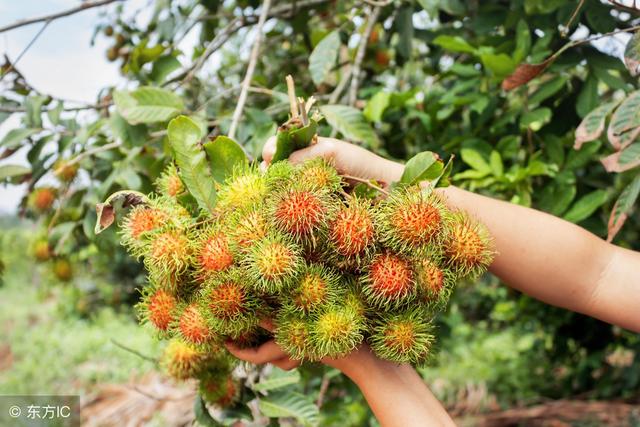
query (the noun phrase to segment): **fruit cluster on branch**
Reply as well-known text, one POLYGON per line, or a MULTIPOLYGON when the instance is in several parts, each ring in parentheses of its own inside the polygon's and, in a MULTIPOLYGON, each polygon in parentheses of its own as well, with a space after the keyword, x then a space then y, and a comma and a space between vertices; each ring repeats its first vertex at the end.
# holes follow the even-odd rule
POLYGON ((212 403, 224 404, 232 401, 239 388, 230 375, 234 361, 221 344, 232 339, 242 346, 256 346, 272 336, 258 326, 261 317, 273 319, 276 329, 273 338, 292 358, 307 361, 344 356, 366 341, 380 358, 421 365, 428 357, 434 338, 433 317, 445 306, 457 280, 478 277, 492 260, 491 240, 486 229, 462 211, 452 211, 434 190, 416 185, 395 186, 387 197, 366 197, 346 192, 346 185, 333 167, 318 158, 296 166, 282 160, 263 170, 243 163, 223 184, 217 184, 216 209, 204 218, 195 218, 178 202, 186 190, 173 164, 158 181, 158 193, 131 210, 121 224, 122 242, 134 256, 142 258, 150 279, 138 308, 142 320, 152 326, 161 338, 170 340, 162 359, 167 371, 178 379, 198 377, 202 395, 212 403))

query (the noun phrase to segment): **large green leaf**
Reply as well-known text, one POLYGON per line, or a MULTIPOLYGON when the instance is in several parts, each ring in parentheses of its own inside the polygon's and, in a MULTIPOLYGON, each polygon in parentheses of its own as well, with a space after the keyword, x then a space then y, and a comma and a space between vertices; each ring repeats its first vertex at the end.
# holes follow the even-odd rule
POLYGON ((300 374, 298 370, 285 371, 274 367, 273 371, 267 377, 262 379, 253 386, 253 390, 262 392, 277 389, 300 382, 301 378, 300 374))
POLYGON ((464 162, 475 170, 484 173, 488 174, 492 172, 491 166, 487 162, 478 151, 470 148, 463 148, 460 152, 461 157, 464 162))
POLYGON ((618 103, 616 102, 610 102, 602 105, 587 114, 579 125, 575 132, 575 142, 574 147, 577 151, 586 142, 592 141, 600 137, 600 136, 604 130, 605 124, 605 120, 608 115, 618 103))
POLYGON ((579 199, 564 216, 565 220, 575 223, 577 223, 589 217, 592 213, 606 202, 607 198, 607 192, 604 190, 596 190, 579 199))
POLYGON ((631 93, 620 105, 613 114, 609 126, 609 130, 611 134, 618 135, 635 128, 640 127, 640 90, 631 93))
POLYGON ((346 138, 356 142, 364 143, 369 148, 375 148, 379 146, 379 140, 374 130, 366 121, 361 111, 355 108, 343 105, 325 105, 320 107, 320 111, 324 116, 329 124, 346 138))
POLYGON ((640 142, 632 144, 625 149, 620 153, 619 161, 620 165, 624 166, 635 163, 640 161, 640 142))
POLYGON ((514 61, 509 55, 503 53, 497 54, 489 53, 485 53, 480 56, 485 69, 489 70, 492 74, 500 78, 503 78, 511 74, 514 70, 517 64, 514 61))
POLYGON ((121 115, 114 111, 109 120, 109 123, 113 133, 113 135, 121 139, 125 146, 130 147, 141 146, 145 144, 147 135, 147 130, 146 126, 141 124, 137 125, 130 125, 121 115))
POLYGON ((441 174, 444 168, 444 164, 437 154, 429 151, 425 151, 417 154, 406 163, 400 182, 406 184, 411 185, 416 184, 422 181, 435 179, 441 174))
POLYGON ((172 92, 164 89, 153 87, 141 87, 131 92, 116 91, 113 96, 118 112, 131 124, 162 122, 166 121, 177 115, 184 109, 184 105, 180 97, 172 92))
POLYGON ((521 128, 525 129, 529 128, 534 132, 539 130, 546 124, 551 120, 552 115, 552 111, 547 107, 543 107, 535 110, 526 112, 522 114, 520 121, 521 128))
POLYGON ((368 101, 363 111, 363 114, 366 119, 371 122, 379 122, 382 118, 384 112, 390 104, 391 98, 391 93, 384 91, 379 91, 368 101))
POLYGON ((215 206, 216 200, 216 192, 214 187, 214 183, 204 150, 199 145, 199 141, 201 137, 201 129, 193 120, 186 116, 180 116, 170 121, 168 128, 168 138, 175 155, 175 159, 179 169, 179 173, 185 185, 191 194, 196 200, 201 209, 208 212, 212 212, 215 206))
POLYGON ((340 41, 339 31, 335 30, 324 37, 316 46, 309 57, 309 72, 314 83, 318 86, 326 80, 327 76, 337 60, 341 42, 340 41))
POLYGON ((39 132, 39 129, 21 128, 17 128, 9 131, 5 136, 0 143, 0 147, 8 149, 14 149, 19 148, 22 142, 26 139, 34 134, 39 132))
POLYGON ((476 49, 472 46, 463 38, 459 36, 440 35, 433 40, 433 43, 443 48, 443 49, 455 52, 468 53, 475 53, 476 49))
POLYGON ((259 408, 262 414, 271 418, 280 418, 289 417, 294 418, 302 424, 306 426, 314 426, 319 424, 319 411, 316 405, 312 401, 310 396, 306 396, 296 392, 284 392, 274 393, 259 399, 259 408))
POLYGON ((207 155, 211 169, 212 178, 220 183, 224 182, 227 177, 231 176, 235 167, 242 164, 248 164, 248 158, 240 145, 234 140, 226 136, 219 136, 214 139, 204 144, 204 149, 207 155))
POLYGON ((21 165, 8 164, 0 166, 0 182, 1 182, 9 178, 13 178, 26 175, 31 173, 31 169, 21 165))
POLYGON ((204 400, 201 395, 197 394, 194 401, 194 412, 195 420, 198 425, 202 427, 220 427, 225 426, 214 419, 211 415, 208 409, 204 400))

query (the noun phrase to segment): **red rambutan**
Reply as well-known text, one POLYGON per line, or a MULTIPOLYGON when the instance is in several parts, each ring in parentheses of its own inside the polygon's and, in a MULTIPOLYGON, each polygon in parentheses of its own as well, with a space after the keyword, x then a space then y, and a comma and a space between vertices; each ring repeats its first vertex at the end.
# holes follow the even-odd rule
POLYGON ((144 296, 142 301, 137 307, 140 313, 141 320, 148 322, 161 333, 167 333, 170 329, 171 325, 175 322, 177 304, 177 300, 173 295, 162 289, 157 289, 144 296))
POLYGON ((279 193, 274 197, 271 212, 274 224, 279 230, 293 237, 296 241, 316 243, 317 233, 323 229, 327 222, 327 218, 330 213, 330 208, 328 199, 321 193, 307 190, 289 189, 279 193))
POLYGON ((340 208, 330 225, 329 232, 329 243, 334 252, 340 257, 346 257, 352 259, 358 259, 367 253, 373 246, 375 242, 375 232, 373 219, 370 210, 368 201, 354 197, 349 200, 349 204, 340 208))
POLYGON ((41 187, 33 190, 29 196, 28 200, 28 204, 31 209, 38 213, 43 213, 51 209, 55 201, 57 194, 57 190, 52 187, 41 187))
POLYGON ((212 335, 205 317, 197 304, 188 304, 182 311, 177 322, 177 329, 184 340, 197 345, 204 344, 211 340, 212 335))
POLYGON ((212 227, 205 230, 198 230, 198 235, 194 244, 194 253, 196 260, 196 265, 199 273, 203 279, 214 273, 225 270, 233 264, 234 258, 227 235, 221 231, 216 227, 212 227))
POLYGON ((408 260, 396 254, 389 252, 384 252, 376 255, 371 262, 362 278, 363 282, 363 293, 366 295, 368 302, 377 307, 384 308, 392 308, 400 306, 411 300, 415 294, 415 275, 408 260))
POLYGON ((165 348, 161 360, 161 364, 170 376, 179 380, 184 380, 195 376, 205 367, 205 363, 207 359, 207 353, 203 350, 198 348, 179 339, 173 338, 165 348))

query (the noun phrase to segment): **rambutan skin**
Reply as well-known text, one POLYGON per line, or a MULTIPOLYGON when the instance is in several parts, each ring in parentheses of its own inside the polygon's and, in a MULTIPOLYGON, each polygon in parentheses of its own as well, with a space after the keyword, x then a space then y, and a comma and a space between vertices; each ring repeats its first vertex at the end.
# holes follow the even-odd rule
POLYGON ((311 337, 311 321, 302 313, 295 310, 286 309, 280 311, 275 320, 275 324, 276 328, 274 336, 276 342, 293 360, 319 360, 320 358, 316 352, 311 337))
POLYGON ((206 402, 224 408, 229 406, 237 400, 240 389, 240 385, 233 377, 231 373, 222 371, 207 375, 199 379, 199 393, 206 402))
POLYGON ((423 364, 428 356, 434 340, 433 329, 428 312, 422 306, 417 308, 397 313, 386 313, 374 322, 372 333, 368 341, 373 351, 381 358, 401 363, 423 364))
POLYGON ((57 279, 64 282, 69 282, 73 277, 73 268, 70 262, 65 258, 59 258, 54 261, 53 266, 53 272, 57 279))
POLYGON ((59 160, 54 163, 53 170, 56 177, 61 181, 65 183, 68 183, 73 181, 77 175, 79 167, 78 163, 71 164, 68 160, 59 160))
POLYGON ((160 364, 169 375, 175 379, 180 380, 184 380, 194 377, 205 368, 208 355, 206 351, 184 341, 178 338, 172 338, 165 348, 162 356, 160 360, 160 364))
POLYGON ((369 257, 375 246, 376 238, 376 232, 372 212, 370 208, 370 202, 353 196, 348 202, 348 204, 341 207, 331 222, 329 228, 328 245, 330 249, 330 255, 342 261, 349 260, 353 261, 357 265, 362 265, 369 257))
POLYGON ((330 193, 335 193, 342 190, 342 180, 334 167, 330 165, 327 161, 321 158, 306 160, 296 171, 296 180, 302 188, 315 191, 322 191, 330 193))
POLYGON ((375 307, 386 309, 391 309, 406 305, 414 299, 416 291, 415 273, 409 260, 392 252, 386 251, 375 255, 364 274, 361 276, 362 286, 362 291, 366 298, 368 303, 375 307))
POLYGON ((263 207, 258 205, 252 209, 245 211, 239 211, 231 213, 225 222, 224 227, 229 233, 232 243, 242 252, 246 252, 253 244, 267 236, 270 228, 263 207))
POLYGON ((303 265, 300 247, 283 235, 278 233, 272 233, 258 241, 250 248, 249 252, 243 261, 252 285, 256 291, 274 294, 286 289, 293 282, 303 265))
POLYGON ((417 256, 414 263, 414 269, 416 273, 417 296, 419 301, 435 309, 440 309, 445 308, 453 289, 456 279, 455 274, 445 266, 442 265, 442 259, 438 259, 422 255, 424 256, 417 256))
POLYGON ((175 229, 154 233, 153 237, 145 254, 144 262, 151 274, 155 274, 158 277, 165 275, 172 277, 177 277, 184 272, 192 265, 193 253, 193 249, 192 244, 185 233, 181 230, 175 229))
POLYGON ((313 352, 318 358, 329 357, 335 358, 344 356, 354 350, 364 339, 363 333, 366 325, 364 317, 360 315, 357 311, 348 306, 331 305, 324 310, 312 316, 311 331, 311 341, 313 352))
POLYGON ((222 210, 229 212, 237 209, 242 210, 249 209, 262 203, 267 195, 268 191, 267 181, 257 168, 251 167, 242 167, 235 169, 233 174, 218 191, 217 196, 217 207, 222 210))
POLYGON ((485 272, 493 260, 495 253, 493 249, 493 241, 486 227, 482 224, 473 220, 466 212, 458 211, 453 214, 451 229, 445 245, 444 251, 448 261, 447 265, 460 276, 474 278, 485 272))
POLYGON ((333 270, 320 264, 310 264, 303 267, 300 273, 297 277, 291 291, 284 295, 286 304, 290 305, 294 310, 298 310, 304 313, 308 313, 329 303, 335 302, 340 294, 339 282, 340 276, 333 270))
POLYGON ((184 341, 196 345, 204 345, 210 342, 214 337, 206 318, 206 315, 197 303, 191 303, 181 308, 179 316, 172 326, 179 334, 184 341))
POLYGON ((158 191, 162 196, 174 198, 181 194, 186 190, 179 175, 177 169, 173 163, 170 163, 165 169, 156 182, 156 187, 158 191))
POLYGON ((203 280, 216 273, 229 269, 234 264, 234 252, 229 238, 225 232, 217 225, 209 226, 204 229, 199 229, 189 238, 193 243, 193 248, 197 274, 203 280))
POLYGON ((151 324, 157 330, 161 337, 171 336, 171 326, 175 323, 177 314, 178 302, 175 296, 163 289, 150 289, 144 294, 141 302, 136 306, 141 322, 151 324))
POLYGON ((46 212, 50 210, 53 206, 57 196, 57 189, 50 187, 40 187, 34 189, 29 195, 27 202, 28 206, 34 211, 41 214, 46 212))
POLYGON ((41 239, 36 241, 33 245, 33 254, 37 261, 43 262, 49 260, 53 255, 51 247, 47 239, 41 239))

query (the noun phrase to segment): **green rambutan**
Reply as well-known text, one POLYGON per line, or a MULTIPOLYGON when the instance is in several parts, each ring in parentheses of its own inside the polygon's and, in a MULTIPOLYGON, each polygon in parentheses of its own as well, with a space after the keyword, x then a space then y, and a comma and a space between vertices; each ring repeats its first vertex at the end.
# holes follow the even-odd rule
POLYGON ((367 257, 374 247, 376 236, 374 225, 373 217, 370 210, 370 202, 353 196, 348 202, 348 205, 343 205, 339 210, 330 224, 329 229, 329 246, 340 261, 345 262, 345 260, 353 260, 355 265, 361 264, 361 260, 367 257))
POLYGON ((57 189, 50 187, 40 187, 33 189, 29 196, 27 203, 30 208, 37 213, 45 213, 51 209, 56 199, 57 195, 57 189))
POLYGON ((319 359, 314 351, 311 338, 311 323, 301 312, 287 309, 280 311, 275 320, 276 329, 274 336, 276 343, 288 354, 290 358, 297 360, 315 360, 319 359))
POLYGON ((57 279, 61 281, 66 282, 70 281, 73 277, 73 269, 71 263, 65 258, 59 258, 54 261, 53 266, 53 272, 57 279))
POLYGON ((265 177, 269 191, 278 190, 287 187, 294 182, 295 172, 296 171, 293 165, 287 160, 272 162, 266 170, 265 177))
POLYGON ((291 306, 295 309, 307 313, 324 305, 335 300, 339 292, 339 284, 340 276, 326 267, 320 264, 310 264, 302 269, 289 296, 291 306))
POLYGON ((376 212, 376 219, 380 232, 380 239, 387 246, 396 251, 411 254, 416 250, 422 250, 439 243, 446 232, 448 225, 448 212, 441 197, 431 190, 416 186, 408 188, 396 190, 384 201, 380 203, 376 212))
POLYGON ((304 190, 294 186, 275 193, 272 197, 270 205, 270 215, 276 228, 282 232, 292 237, 296 241, 302 243, 309 243, 313 248, 317 244, 334 209, 332 201, 324 192, 304 190))
POLYGON ((223 408, 229 406, 237 400, 240 390, 240 386, 236 380, 233 377, 230 372, 221 372, 212 375, 208 375, 199 380, 199 393, 206 402, 223 408))
POLYGON ((139 317, 142 322, 149 323, 159 332, 164 335, 168 334, 172 326, 176 320, 178 302, 175 297, 164 289, 153 289, 155 290, 145 292, 141 302, 135 306, 139 313, 139 317))
POLYGON ((49 260, 52 256, 52 250, 47 238, 43 238, 36 241, 33 245, 33 254, 37 261, 43 262, 49 260))
POLYGON ((448 259, 448 265, 453 271, 462 276, 476 277, 486 271, 486 270, 493 260, 494 255, 492 239, 486 227, 482 224, 471 219, 467 213, 460 211, 453 213, 451 229, 445 244, 445 254, 448 259))
POLYGON ((362 290, 369 303, 376 307, 388 309, 399 307, 411 301, 415 295, 416 288, 415 279, 415 274, 409 261, 399 255, 387 251, 375 255, 365 272, 361 278, 363 286, 362 290))
POLYGON ((313 351, 318 358, 327 357, 341 357, 353 351, 363 340, 363 332, 365 328, 365 319, 352 308, 349 306, 344 306, 330 305, 324 310, 312 316, 311 331, 311 342, 313 346, 313 351))
POLYGON ((296 178, 302 188, 314 191, 324 191, 332 193, 339 192, 342 188, 342 181, 335 168, 322 158, 316 158, 305 161, 299 168, 296 178))
POLYGON ((238 209, 243 210, 259 205, 266 197, 268 190, 266 179, 257 168, 251 167, 242 167, 236 169, 233 174, 219 189, 217 195, 217 207, 224 211, 230 211, 238 209))
POLYGON ((203 280, 215 273, 228 269, 234 263, 234 255, 230 245, 229 239, 226 234, 217 226, 210 226, 205 229, 198 229, 194 238, 192 239, 194 248, 195 264, 198 276, 203 280))
POLYGON ((149 247, 145 254, 145 258, 144 262, 151 274, 157 277, 167 276, 176 278, 184 274, 192 263, 193 253, 192 245, 187 236, 182 230, 176 229, 154 233, 153 238, 149 243, 149 247))
POLYGON ((374 322, 372 333, 369 339, 370 346, 377 356, 384 359, 402 363, 411 363, 416 364, 423 363, 428 356, 434 339, 433 333, 433 327, 426 312, 419 306, 418 308, 400 313, 391 314, 391 313, 384 314, 374 322))
POLYGON ((178 173, 176 166, 171 162, 165 169, 158 179, 156 181, 156 190, 163 196, 172 198, 176 197, 185 191, 184 185, 178 173))
POLYGON ((246 268, 251 280, 251 285, 258 291, 273 294, 282 290, 292 283, 303 264, 300 248, 288 238, 281 234, 275 233, 271 233, 256 242, 250 249, 243 263, 246 268))
POLYGON ((225 225, 225 229, 228 230, 232 240, 241 250, 245 250, 258 241, 266 237, 268 233, 269 227, 262 208, 257 207, 245 212, 242 211, 232 214, 225 225))
POLYGON ((202 309, 206 314, 211 328, 221 334, 234 338, 253 329, 259 320, 256 312, 257 301, 247 288, 247 277, 237 268, 213 277, 206 282, 199 299, 202 309))
POLYGON ((178 380, 183 380, 194 377, 205 367, 208 355, 204 350, 177 338, 172 338, 165 348, 161 360, 161 365, 170 376, 178 380))
POLYGON ((213 339, 213 334, 210 328, 205 315, 197 303, 192 303, 185 306, 182 310, 177 320, 173 326, 185 341, 195 345, 201 345, 206 344, 213 339))

